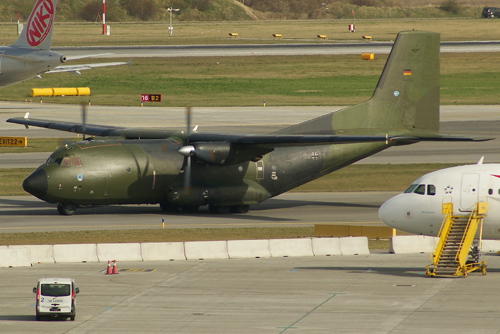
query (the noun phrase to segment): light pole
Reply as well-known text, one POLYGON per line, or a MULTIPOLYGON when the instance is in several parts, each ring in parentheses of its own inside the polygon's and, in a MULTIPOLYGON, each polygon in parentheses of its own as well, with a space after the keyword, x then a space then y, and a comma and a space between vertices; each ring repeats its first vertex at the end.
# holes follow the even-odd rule
POLYGON ((175 9, 172 7, 168 8, 167 10, 170 14, 170 25, 168 29, 169 31, 169 35, 171 38, 173 33, 172 20, 172 12, 177 12, 181 9, 175 9))

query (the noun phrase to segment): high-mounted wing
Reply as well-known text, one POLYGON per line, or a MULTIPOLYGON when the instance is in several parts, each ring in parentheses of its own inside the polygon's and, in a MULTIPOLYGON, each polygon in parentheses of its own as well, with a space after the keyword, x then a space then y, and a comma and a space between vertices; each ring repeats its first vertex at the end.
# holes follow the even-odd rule
MULTIPOLYGON (((269 134, 265 135, 245 134, 226 134, 204 133, 195 132, 190 134, 189 138, 189 142, 225 142, 236 145, 247 146, 256 146, 269 148, 291 146, 300 146, 330 144, 341 144, 371 142, 392 142, 409 143, 421 141, 484 141, 493 139, 491 138, 482 138, 460 137, 436 135, 424 135, 420 136, 410 135, 406 136, 398 135, 394 136, 388 135, 339 135, 334 133, 330 134, 299 134, 291 135, 269 134)), ((118 137, 122 137, 126 139, 165 139, 175 135, 182 135, 183 132, 173 130, 132 128, 102 125, 87 124, 85 130, 85 134, 104 137, 109 136, 118 137)), ((77 123, 29 118, 29 113, 23 118, 9 118, 7 122, 26 125, 26 127, 33 126, 75 133, 84 133, 83 124, 77 123)))

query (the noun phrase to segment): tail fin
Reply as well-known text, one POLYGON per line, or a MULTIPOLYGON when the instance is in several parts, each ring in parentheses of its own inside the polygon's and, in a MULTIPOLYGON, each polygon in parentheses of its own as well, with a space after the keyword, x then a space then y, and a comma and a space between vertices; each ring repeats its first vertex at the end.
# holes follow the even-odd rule
POLYGON ((57 0, 37 0, 33 10, 30 15, 19 37, 12 46, 27 48, 34 48, 44 50, 49 50, 51 45, 52 34, 56 11, 56 4, 57 0))
POLYGON ((437 133, 439 129, 439 103, 440 99, 439 84, 440 63, 439 59, 440 45, 439 33, 412 31, 406 31, 398 34, 381 76, 371 99, 365 102, 279 131, 279 133, 356 133, 360 134, 379 133, 395 134, 414 133, 437 133))

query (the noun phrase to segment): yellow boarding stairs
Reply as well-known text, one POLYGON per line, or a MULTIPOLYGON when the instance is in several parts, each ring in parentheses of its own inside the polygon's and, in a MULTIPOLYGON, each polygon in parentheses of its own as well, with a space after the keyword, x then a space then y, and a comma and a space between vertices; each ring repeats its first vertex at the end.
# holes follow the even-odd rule
POLYGON ((479 248, 481 243, 482 231, 482 224, 488 208, 487 202, 479 202, 475 204, 473 209, 469 215, 453 215, 453 203, 443 203, 442 207, 443 215, 445 215, 438 237, 439 239, 434 252, 431 256, 432 266, 432 271, 426 266, 426 276, 435 276, 446 277, 461 276, 466 277, 468 273, 481 269, 484 276, 486 273, 486 266, 485 261, 479 263, 479 254, 478 250, 471 260, 467 261, 472 244, 478 228, 480 228, 479 239, 479 248))

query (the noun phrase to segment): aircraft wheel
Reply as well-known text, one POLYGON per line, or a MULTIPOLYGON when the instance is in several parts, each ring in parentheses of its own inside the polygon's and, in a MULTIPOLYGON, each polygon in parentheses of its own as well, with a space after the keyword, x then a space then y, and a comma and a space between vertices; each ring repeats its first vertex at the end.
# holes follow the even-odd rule
POLYGON ((209 210, 211 213, 218 214, 226 214, 230 213, 230 206, 210 205, 209 205, 209 210))
POLYGON ((68 203, 70 204, 58 203, 57 210, 59 214, 64 215, 73 215, 76 211, 76 207, 74 204, 68 203))
POLYGON ((232 213, 248 213, 249 209, 249 205, 234 205, 230 207, 231 214, 232 213))
POLYGON ((198 211, 199 207, 199 206, 194 205, 192 206, 181 206, 181 210, 184 212, 189 213, 193 213, 198 211))
POLYGON ((162 201, 161 203, 160 201, 160 209, 161 207, 162 211, 169 212, 175 212, 179 210, 179 207, 172 204, 166 201, 162 201))

